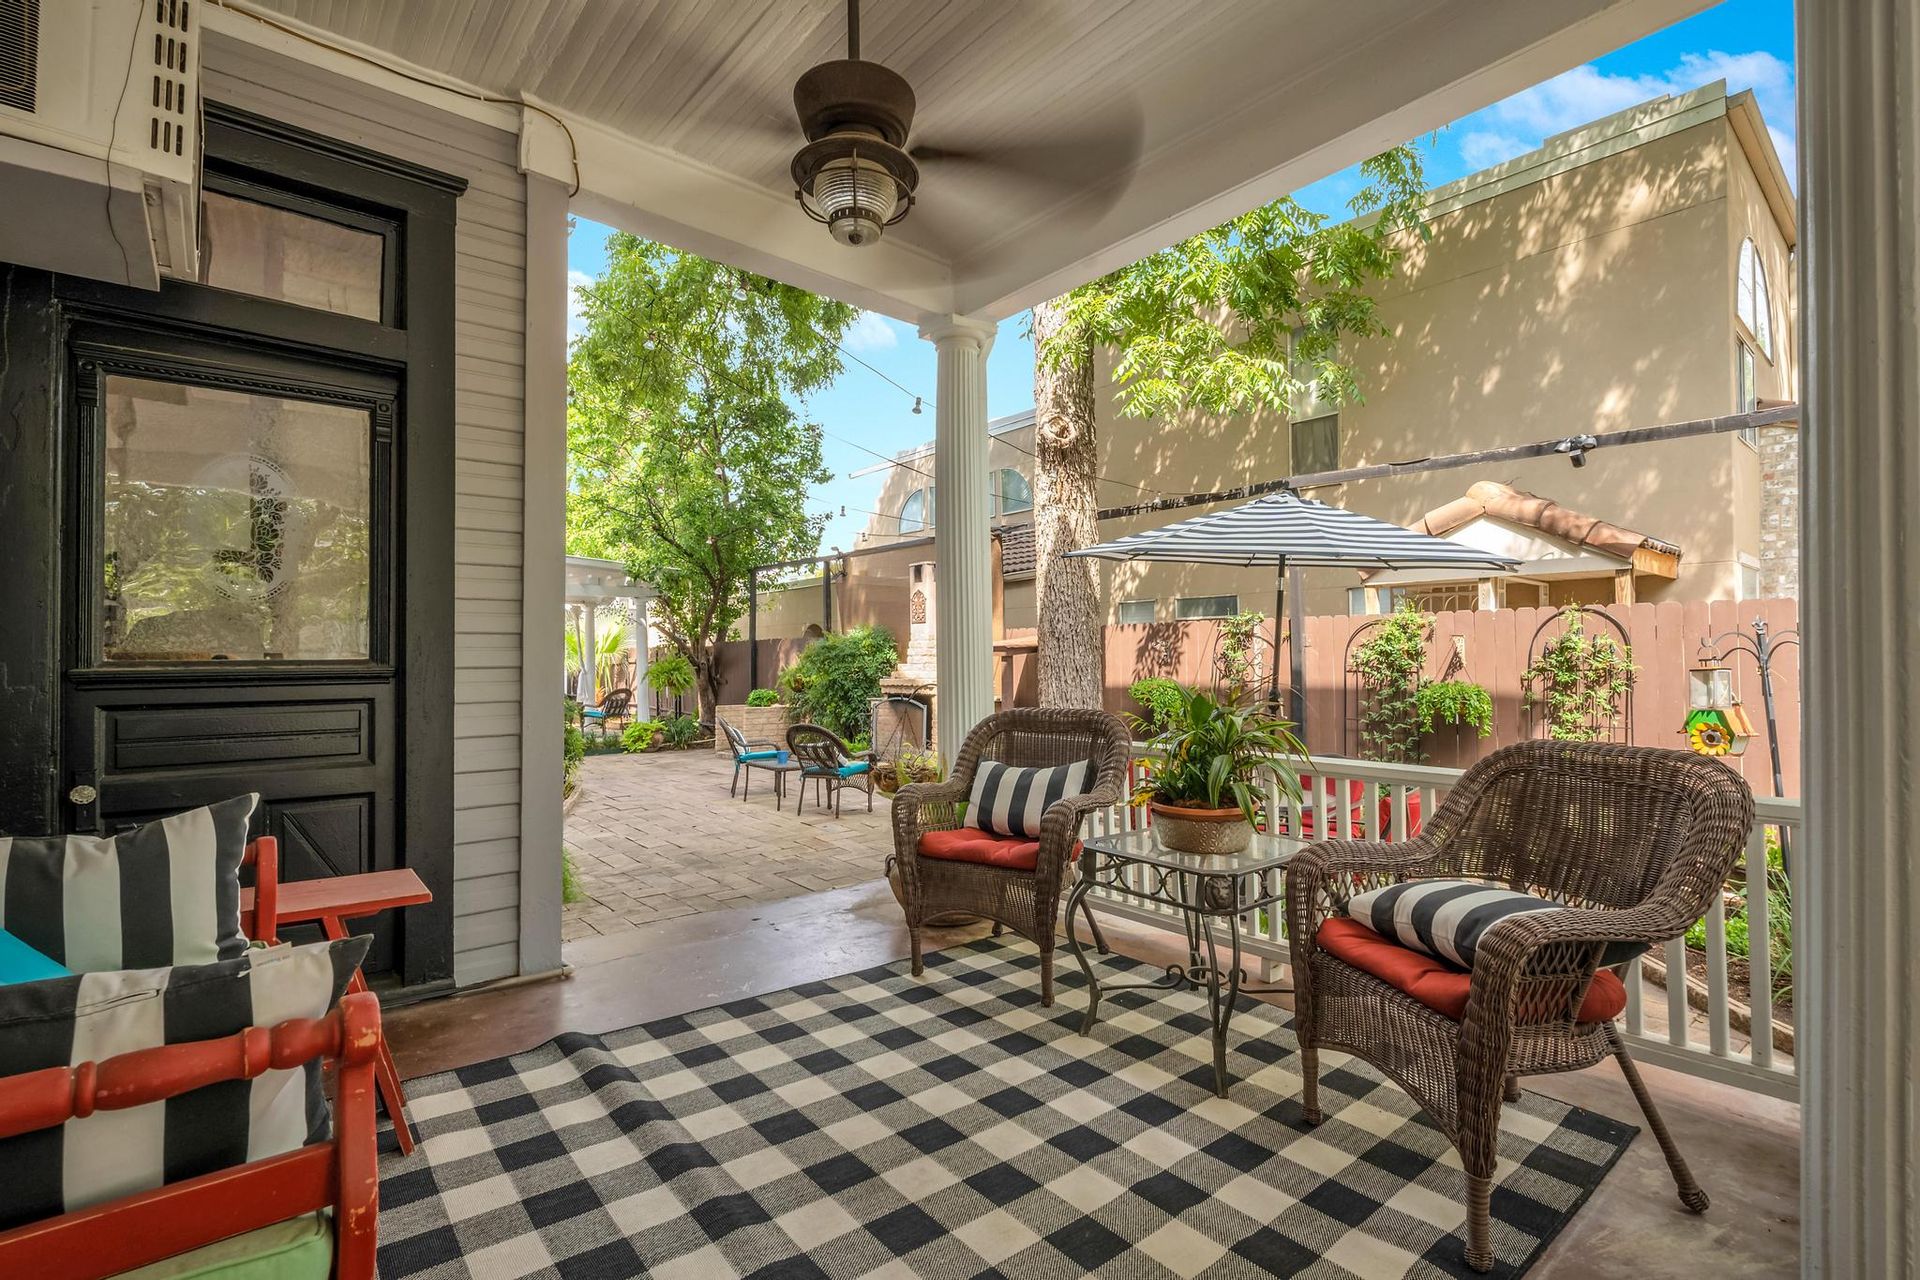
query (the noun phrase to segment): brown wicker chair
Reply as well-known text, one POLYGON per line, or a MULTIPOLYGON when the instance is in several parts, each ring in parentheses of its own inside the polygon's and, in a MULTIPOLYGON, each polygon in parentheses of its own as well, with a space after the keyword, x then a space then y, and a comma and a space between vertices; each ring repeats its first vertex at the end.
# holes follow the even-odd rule
POLYGON ((900 789, 893 801, 895 853, 904 895, 914 975, 923 973, 921 926, 932 917, 956 911, 987 918, 1036 943, 1041 951, 1042 1005, 1052 1005, 1055 925, 1062 888, 1085 814, 1123 801, 1131 737, 1120 717, 1098 710, 1021 708, 990 715, 968 734, 946 782, 913 784, 900 789), (1030 872, 920 856, 920 838, 929 831, 958 829, 978 764, 985 759, 1019 767, 1052 767, 1091 759, 1095 765, 1093 784, 1087 793, 1063 798, 1044 812, 1037 866, 1030 872))
POLYGON ((1659 1142, 1686 1208, 1702 1213, 1709 1201, 1691 1175, 1612 1022, 1581 1023, 1574 1020, 1608 943, 1660 944, 1680 936, 1707 911, 1739 856, 1754 817, 1750 789, 1732 769, 1697 754, 1633 747, 1536 741, 1501 749, 1468 771, 1416 838, 1400 843, 1333 841, 1309 844, 1288 867, 1288 914, 1306 1120, 1319 1123, 1317 1059, 1320 1048, 1350 1051, 1388 1075, 1420 1103, 1460 1150, 1467 1181, 1469 1267, 1486 1272, 1492 1265, 1489 1206, 1502 1102, 1517 1097, 1517 1076, 1579 1070, 1614 1056, 1659 1142), (1565 901, 1574 911, 1516 913, 1489 929, 1479 943, 1464 1016, 1456 1022, 1315 946, 1319 926, 1356 892, 1400 881, 1441 877, 1484 879, 1565 901))

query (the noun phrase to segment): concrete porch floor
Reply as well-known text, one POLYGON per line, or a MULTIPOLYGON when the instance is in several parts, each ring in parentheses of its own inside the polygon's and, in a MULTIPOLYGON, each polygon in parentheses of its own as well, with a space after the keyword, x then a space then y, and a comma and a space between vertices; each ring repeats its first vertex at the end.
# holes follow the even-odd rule
MULTIPOLYGON (((566 1030, 600 1033, 901 958, 908 943, 898 907, 883 880, 735 908, 718 908, 575 940, 566 947, 570 978, 498 988, 396 1010, 387 1023, 401 1075, 417 1076, 524 1050, 566 1030)), ((1525 1087, 1642 1126, 1630 1149, 1529 1275, 1564 1280, 1633 1276, 1638 1280, 1692 1280, 1725 1275, 1751 1280, 1798 1275, 1799 1107, 1652 1067, 1641 1068, 1671 1128, 1713 1204, 1701 1218, 1686 1213, 1678 1203, 1667 1169, 1617 1069, 1609 1062, 1589 1071, 1529 1080, 1525 1087)), ((1172 936, 1114 921, 1102 925, 1116 951, 1161 964, 1175 958, 1172 936)), ((985 926, 930 935, 934 948, 979 937, 985 926)))

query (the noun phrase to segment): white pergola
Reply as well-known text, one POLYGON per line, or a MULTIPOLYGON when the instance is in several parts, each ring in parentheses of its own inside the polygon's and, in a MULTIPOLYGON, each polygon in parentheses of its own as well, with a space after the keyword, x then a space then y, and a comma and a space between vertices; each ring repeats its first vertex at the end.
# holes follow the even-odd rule
MULTIPOLYGON (((942 747, 992 706, 984 363, 995 322, 1129 260, 1593 58, 1705 7, 1708 0, 1034 0, 869 0, 863 53, 908 76, 920 98, 919 132, 970 147, 1030 134, 1037 120, 1068 136, 1118 124, 1138 128, 1138 161, 1120 170, 1064 158, 1052 181, 1025 183, 978 172, 929 174, 913 214, 870 249, 843 249, 797 210, 784 169, 790 149, 763 128, 787 116, 786 87, 809 65, 841 55, 840 0, 271 0, 267 8, 434 77, 535 103, 529 111, 436 90, 204 7, 207 25, 518 132, 528 177, 525 689, 544 687, 559 663, 562 576, 533 570, 560 561, 564 474, 567 218, 572 211, 911 321, 939 352, 935 469, 943 500, 938 539, 942 747)), ((1920 583, 1910 555, 1920 542, 1920 7, 1911 0, 1802 0, 1799 10, 1801 262, 1808 746, 1807 819, 1837 855, 1802 872, 1796 949, 1802 968, 1805 1273, 1841 1279, 1913 1275, 1920 1264, 1920 946, 1920 669, 1914 662, 1920 583)), ((558 756, 558 720, 529 698, 523 747, 530 762, 558 756)), ((558 787, 552 797, 527 791, 522 822, 558 848, 558 787)))
MULTIPOLYGON (((581 654, 591 696, 584 699, 596 703, 601 692, 598 688, 595 658, 600 610, 623 600, 632 609, 634 621, 635 663, 633 693, 640 715, 652 704, 648 687, 648 633, 647 606, 654 594, 650 585, 630 577, 619 561, 571 555, 565 557, 565 614, 569 627, 576 627, 581 638, 581 654)), ((564 660, 559 669, 564 674, 564 660)))

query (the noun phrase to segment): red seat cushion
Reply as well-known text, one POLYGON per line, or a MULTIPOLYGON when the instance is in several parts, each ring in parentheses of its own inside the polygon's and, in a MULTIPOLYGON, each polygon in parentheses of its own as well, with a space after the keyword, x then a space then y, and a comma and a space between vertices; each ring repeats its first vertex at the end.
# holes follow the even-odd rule
MULTIPOLYGON (((1031 872, 1037 868, 1039 841, 1000 835, 977 828, 964 826, 956 829, 930 831, 921 835, 917 851, 923 856, 936 859, 968 862, 1005 869, 1031 872)), ((1076 843, 1070 858, 1077 858, 1081 847, 1076 843)))
MULTIPOLYGON (((1358 921, 1343 917, 1327 918, 1316 937, 1319 948, 1408 995, 1420 1003, 1456 1021, 1463 1019, 1470 988, 1470 973, 1441 959, 1412 950, 1380 935, 1358 921)), ((1581 1022, 1608 1021, 1621 1013, 1627 1000, 1623 983, 1613 973, 1604 970, 1598 973, 1586 994, 1578 1015, 1581 1022)))

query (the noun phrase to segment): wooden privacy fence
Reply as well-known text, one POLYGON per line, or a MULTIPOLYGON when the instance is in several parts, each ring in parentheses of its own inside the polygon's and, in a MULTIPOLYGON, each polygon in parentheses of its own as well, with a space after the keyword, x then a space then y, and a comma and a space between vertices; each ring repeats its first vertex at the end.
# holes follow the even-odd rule
MULTIPOLYGON (((1493 698, 1492 735, 1480 740, 1471 729, 1443 727, 1422 741, 1430 765, 1462 769, 1502 745, 1545 734, 1538 714, 1524 708, 1524 678, 1537 630, 1550 638, 1561 630, 1556 609, 1438 612, 1427 647, 1426 679, 1452 678, 1482 684, 1493 698)), ((1749 628, 1759 617, 1776 637, 1798 627, 1797 603, 1789 599, 1643 603, 1606 609, 1628 635, 1636 667, 1629 742, 1680 749, 1688 706, 1688 671, 1698 663, 1701 639, 1749 628)), ((1213 684, 1220 641, 1218 623, 1199 621, 1107 627, 1105 662, 1106 706, 1115 711, 1137 710, 1126 691, 1138 677, 1163 676, 1204 687, 1213 684)), ((1345 666, 1353 632, 1378 619, 1366 616, 1315 616, 1305 621, 1305 678, 1309 748, 1318 755, 1353 755, 1361 752, 1345 666)), ((1727 657, 1734 687, 1756 728, 1743 757, 1724 757, 1763 796, 1773 795, 1769 743, 1758 674, 1751 656, 1736 651, 1727 657)), ((1789 646, 1777 652, 1772 669, 1786 796, 1800 794, 1800 651, 1789 646)), ((1037 691, 1032 654, 1015 654, 1002 664, 1002 703, 1029 704, 1037 691)), ((1276 654, 1284 673, 1290 660, 1285 638, 1276 654)), ((1261 662, 1270 660, 1263 644, 1261 662)))

